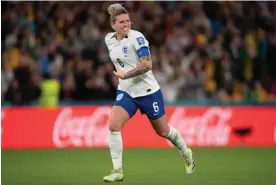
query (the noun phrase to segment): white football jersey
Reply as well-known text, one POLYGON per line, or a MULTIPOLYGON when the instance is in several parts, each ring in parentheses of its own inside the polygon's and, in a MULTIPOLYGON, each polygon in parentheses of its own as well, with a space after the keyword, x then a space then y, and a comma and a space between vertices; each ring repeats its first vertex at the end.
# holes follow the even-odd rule
MULTIPOLYGON (((117 40, 114 32, 108 33, 105 38, 105 42, 109 51, 109 55, 117 71, 121 70, 127 72, 135 68, 139 63, 139 57, 136 51, 143 47, 149 47, 149 42, 145 38, 143 34, 139 32, 134 30, 130 30, 128 34, 125 38, 121 40, 117 40)), ((118 90, 126 91, 130 96, 134 98, 148 95, 154 93, 160 89, 159 85, 154 76, 151 70, 143 74, 132 78, 121 80, 120 78, 119 81, 118 90)))

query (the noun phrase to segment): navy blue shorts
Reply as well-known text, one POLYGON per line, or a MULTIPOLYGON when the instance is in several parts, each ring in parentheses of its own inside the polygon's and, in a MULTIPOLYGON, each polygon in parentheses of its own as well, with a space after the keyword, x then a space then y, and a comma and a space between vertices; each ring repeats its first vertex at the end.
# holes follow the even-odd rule
POLYGON ((117 96, 114 105, 123 107, 128 113, 130 118, 136 113, 137 109, 139 109, 142 114, 146 114, 149 119, 154 120, 155 120, 161 117, 165 114, 165 110, 164 106, 163 97, 161 90, 159 89, 158 91, 152 94, 145 96, 141 97, 133 98, 127 93, 123 91, 119 90, 117 90, 117 96))

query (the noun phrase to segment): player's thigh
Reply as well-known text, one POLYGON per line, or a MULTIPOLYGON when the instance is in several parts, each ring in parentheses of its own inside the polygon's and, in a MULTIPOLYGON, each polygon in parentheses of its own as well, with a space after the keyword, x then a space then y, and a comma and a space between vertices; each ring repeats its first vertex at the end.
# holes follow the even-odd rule
POLYGON ((122 91, 118 90, 116 100, 113 107, 109 121, 109 127, 110 131, 119 131, 128 120, 136 113, 137 109, 137 107, 130 96, 126 93, 122 91))
POLYGON ((113 106, 109 120, 109 130, 114 132, 116 131, 120 131, 124 125, 129 119, 130 118, 128 113, 123 107, 115 105, 116 106, 113 106))

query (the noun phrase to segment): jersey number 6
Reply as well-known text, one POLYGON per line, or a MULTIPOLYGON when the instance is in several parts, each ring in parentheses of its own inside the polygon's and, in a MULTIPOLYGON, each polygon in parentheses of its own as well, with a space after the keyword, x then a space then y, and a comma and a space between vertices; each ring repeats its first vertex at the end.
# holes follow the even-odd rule
POLYGON ((119 59, 117 59, 117 62, 121 65, 119 66, 124 67, 124 63, 119 59))
POLYGON ((154 102, 153 105, 154 112, 158 113, 157 112, 159 111, 159 107, 157 102, 154 102))

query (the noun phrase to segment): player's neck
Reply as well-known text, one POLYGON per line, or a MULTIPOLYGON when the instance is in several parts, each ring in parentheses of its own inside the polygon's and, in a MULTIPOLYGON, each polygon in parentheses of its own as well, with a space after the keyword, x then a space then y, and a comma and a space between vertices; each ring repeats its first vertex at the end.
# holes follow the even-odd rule
POLYGON ((117 40, 121 40, 125 38, 127 35, 124 35, 116 34, 116 38, 117 40))
POLYGON ((118 34, 116 31, 115 38, 118 40, 123 40, 124 38, 128 38, 128 34, 129 32, 126 34, 118 34))

